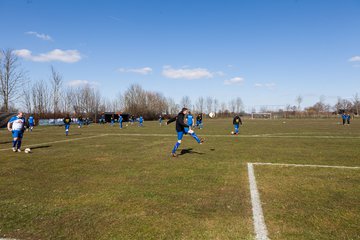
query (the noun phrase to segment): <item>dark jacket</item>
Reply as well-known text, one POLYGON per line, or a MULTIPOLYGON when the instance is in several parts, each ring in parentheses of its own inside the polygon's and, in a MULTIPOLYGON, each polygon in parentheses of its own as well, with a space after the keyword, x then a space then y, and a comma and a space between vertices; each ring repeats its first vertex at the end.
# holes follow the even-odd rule
POLYGON ((70 117, 65 117, 63 120, 64 124, 70 124, 72 121, 70 117))
POLYGON ((240 117, 239 116, 235 116, 233 120, 233 124, 238 124, 242 125, 242 121, 240 117))
POLYGON ((169 124, 175 121, 176 121, 176 130, 177 132, 181 132, 184 131, 185 126, 186 127, 188 128, 189 126, 184 122, 185 116, 183 113, 184 112, 180 112, 176 117, 172 118, 166 122, 168 123, 166 124, 169 124))

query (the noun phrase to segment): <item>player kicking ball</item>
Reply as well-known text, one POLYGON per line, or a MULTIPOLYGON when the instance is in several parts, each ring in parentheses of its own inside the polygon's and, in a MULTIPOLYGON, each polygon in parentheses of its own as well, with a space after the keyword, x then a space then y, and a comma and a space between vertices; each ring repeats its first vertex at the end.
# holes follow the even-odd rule
POLYGON ((184 134, 189 134, 200 144, 202 144, 204 141, 201 137, 200 140, 193 130, 189 129, 189 125, 185 124, 184 119, 185 119, 185 115, 188 114, 189 110, 187 108, 183 108, 181 112, 175 117, 171 119, 166 123, 167 125, 171 123, 172 122, 176 121, 176 128, 177 136, 178 140, 174 146, 174 147, 171 154, 173 157, 177 157, 176 151, 179 147, 180 145, 184 134))
POLYGON ((7 125, 8 130, 12 132, 13 141, 12 142, 12 148, 13 152, 21 152, 20 148, 21 146, 24 131, 25 123, 25 119, 22 112, 19 112, 17 116, 12 117, 9 121, 7 125))
POLYGON ((239 133, 239 128, 241 124, 242 126, 242 121, 239 115, 236 115, 233 120, 234 130, 236 131, 231 132, 231 134, 236 135, 240 134, 239 133))

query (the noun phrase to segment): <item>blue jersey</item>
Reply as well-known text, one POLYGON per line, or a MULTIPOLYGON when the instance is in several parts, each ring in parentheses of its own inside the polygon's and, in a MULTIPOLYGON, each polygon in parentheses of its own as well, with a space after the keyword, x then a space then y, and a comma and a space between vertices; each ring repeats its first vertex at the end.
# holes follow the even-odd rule
POLYGON ((9 120, 9 123, 13 124, 12 125, 12 130, 15 131, 20 131, 24 130, 25 118, 20 118, 17 116, 15 116, 13 117, 9 120))
POLYGON ((193 124, 193 116, 189 114, 187 117, 187 124, 190 126, 194 125, 193 124))
POLYGON ((143 118, 142 115, 139 119, 139 122, 142 123, 143 122, 143 118))
POLYGON ((30 116, 28 120, 28 121, 30 124, 34 124, 34 117, 32 116, 30 116))
POLYGON ((347 119, 347 115, 346 114, 342 114, 342 119, 346 120, 347 119))
POLYGON ((118 121, 121 122, 123 121, 123 118, 120 114, 118 121))

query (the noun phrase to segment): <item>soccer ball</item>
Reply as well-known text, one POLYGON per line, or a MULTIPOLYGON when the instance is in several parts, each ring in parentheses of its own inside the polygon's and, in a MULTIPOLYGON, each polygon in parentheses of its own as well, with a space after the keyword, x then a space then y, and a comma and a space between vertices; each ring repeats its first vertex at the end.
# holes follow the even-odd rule
POLYGON ((23 151, 26 153, 30 153, 31 151, 31 149, 29 148, 27 148, 23 151))
POLYGON ((231 131, 231 135, 234 135, 234 131, 231 131))
POLYGON ((215 113, 214 112, 210 112, 209 115, 210 118, 214 118, 215 117, 215 113))

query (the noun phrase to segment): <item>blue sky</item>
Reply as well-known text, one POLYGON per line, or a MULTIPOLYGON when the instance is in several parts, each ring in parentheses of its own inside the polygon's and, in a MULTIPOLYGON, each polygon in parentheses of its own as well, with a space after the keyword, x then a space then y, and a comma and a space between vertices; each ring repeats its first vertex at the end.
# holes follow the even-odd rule
POLYGON ((327 103, 334 104, 338 97, 351 99, 355 93, 360 93, 360 1, 356 0, 206 0, 175 0, 171 1, 159 0, 88 1, 79 0, 0 0, 0 48, 13 48, 19 56, 23 67, 32 81, 49 79, 51 65, 63 75, 65 85, 91 84, 100 89, 102 95, 111 99, 134 83, 140 84, 144 89, 161 92, 166 96, 174 98, 178 103, 185 94, 194 101, 200 96, 215 96, 219 101, 228 103, 232 98, 241 97, 247 108, 256 105, 296 105, 295 98, 300 94, 303 98, 303 107, 315 104, 322 95, 327 103))

